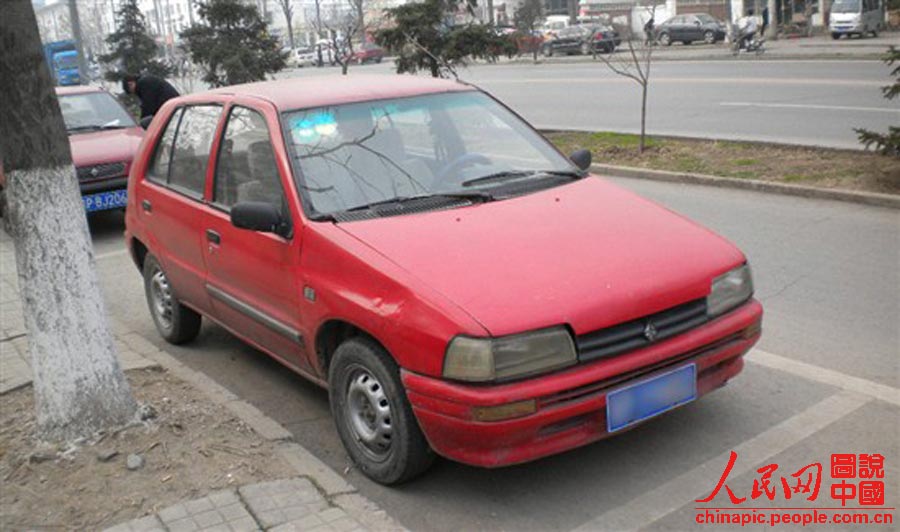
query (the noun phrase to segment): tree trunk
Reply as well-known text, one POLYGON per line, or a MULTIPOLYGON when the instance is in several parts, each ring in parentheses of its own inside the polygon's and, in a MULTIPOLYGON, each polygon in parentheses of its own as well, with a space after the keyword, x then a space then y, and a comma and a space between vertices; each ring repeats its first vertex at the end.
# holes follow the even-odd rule
POLYGON ((645 150, 645 135, 646 117, 647 97, 649 78, 641 84, 642 90, 641 119, 641 125, 639 145, 639 154, 643 154, 645 150))
POLYGON ((285 12, 286 17, 287 29, 289 36, 289 42, 291 50, 294 50, 295 48, 294 36, 292 26, 292 13, 285 12))
POLYGON ((98 282, 90 238, 60 110, 43 56, 33 9, 29 0, 6 0, 0 23, 0 42, 4 43, 0 60, 0 92, 5 96, 0 109, 0 159, 6 175, 5 186, 10 231, 14 242, 20 289, 32 363, 38 438, 60 441, 89 436, 100 430, 124 425, 136 419, 137 406, 117 359, 98 282))

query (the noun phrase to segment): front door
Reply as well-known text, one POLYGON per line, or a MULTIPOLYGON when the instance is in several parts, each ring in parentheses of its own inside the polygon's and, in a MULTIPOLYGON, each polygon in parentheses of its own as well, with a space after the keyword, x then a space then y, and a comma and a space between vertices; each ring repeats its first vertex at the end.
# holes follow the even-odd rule
POLYGON ((220 142, 213 177, 211 200, 203 218, 205 246, 208 272, 206 286, 216 315, 225 326, 251 343, 280 358, 288 365, 305 370, 311 369, 303 346, 307 343, 300 333, 299 299, 300 227, 298 213, 293 212, 286 194, 288 173, 279 169, 276 159, 271 131, 279 131, 275 122, 271 127, 262 113, 253 107, 238 104, 230 107, 220 142), (235 228, 230 222, 230 213, 233 206, 243 202, 263 202, 272 204, 281 210, 288 230, 280 235, 235 228))

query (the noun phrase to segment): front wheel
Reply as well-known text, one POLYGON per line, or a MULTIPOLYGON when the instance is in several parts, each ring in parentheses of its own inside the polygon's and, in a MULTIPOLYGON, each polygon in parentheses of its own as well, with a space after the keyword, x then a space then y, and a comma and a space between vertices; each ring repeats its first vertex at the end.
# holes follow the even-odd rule
POLYGON ((715 35, 712 31, 707 31, 704 33, 704 37, 703 39, 705 44, 713 44, 716 42, 715 35))
POLYGON ((329 369, 329 396, 332 413, 342 443, 352 459, 366 476, 379 483, 389 485, 404 482, 422 473, 431 465, 435 456, 419 427, 407 398, 400 379, 398 367, 382 347, 368 338, 358 337, 343 342, 336 350, 329 369))
POLYGON ((840 39, 840 33, 836 33, 834 31, 831 35, 833 40, 837 40, 840 39))
POLYGON ((585 42, 586 43, 582 43, 581 48, 580 50, 582 55, 590 55, 591 53, 591 46, 589 43, 585 42))
POLYGON ((198 336, 201 324, 201 316, 196 312, 180 303, 165 273, 154 256, 148 254, 145 259, 143 269, 145 292, 150 312, 159 334, 168 342, 176 345, 189 342, 198 336))

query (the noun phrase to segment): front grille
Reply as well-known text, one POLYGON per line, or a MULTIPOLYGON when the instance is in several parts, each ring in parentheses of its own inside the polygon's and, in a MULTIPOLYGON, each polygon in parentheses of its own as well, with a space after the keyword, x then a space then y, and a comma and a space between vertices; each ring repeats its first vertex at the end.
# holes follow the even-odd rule
POLYGON ((117 162, 115 163, 107 163, 89 166, 77 167, 77 177, 80 182, 85 182, 110 178, 124 175, 125 169, 125 162, 117 162))
POLYGON ((707 320, 705 299, 698 299, 651 315, 614 326, 581 335, 576 338, 579 361, 587 361, 614 356, 621 353, 645 347, 651 344, 687 331, 706 322, 707 320))

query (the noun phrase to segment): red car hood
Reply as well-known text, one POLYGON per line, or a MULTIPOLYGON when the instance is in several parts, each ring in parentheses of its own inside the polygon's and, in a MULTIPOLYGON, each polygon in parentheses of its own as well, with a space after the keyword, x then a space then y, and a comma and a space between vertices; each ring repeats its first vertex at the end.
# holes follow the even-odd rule
POLYGON ((587 178, 573 183, 531 195, 459 209, 338 224, 341 229, 367 244, 462 307, 495 337, 558 324, 569 324, 577 335, 626 321, 708 295, 712 278, 744 262, 744 255, 726 240, 678 215, 601 179, 587 178))
POLYGON ((69 136, 73 162, 78 167, 103 163, 123 161, 130 163, 139 145, 144 132, 140 127, 112 130, 73 134, 69 136))

